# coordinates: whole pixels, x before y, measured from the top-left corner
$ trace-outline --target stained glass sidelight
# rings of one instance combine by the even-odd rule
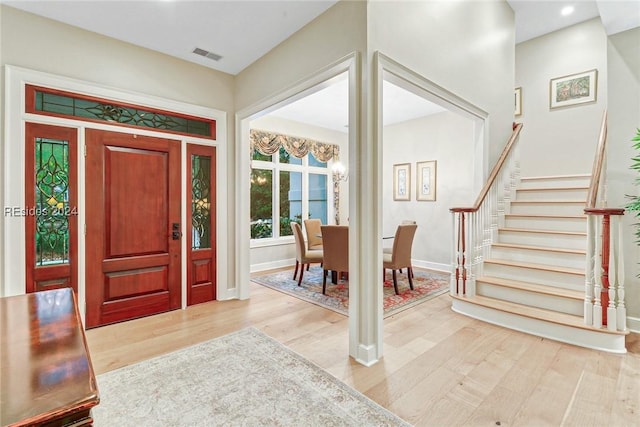
[[[88,119],[101,120],[129,125],[184,133],[194,135],[212,137],[212,121],[203,119],[190,118],[127,106],[100,100],[86,99],[69,95],[35,90],[35,110],[43,112]]]
[[[192,249],[200,249],[211,248],[211,172],[211,156],[192,155],[191,161],[192,185]]]
[[[67,141],[42,138],[36,138],[35,157],[35,207],[34,211],[35,221],[36,266],[63,264],[69,264],[69,215],[75,214],[75,207],[70,207],[68,203],[69,195],[69,145]]]

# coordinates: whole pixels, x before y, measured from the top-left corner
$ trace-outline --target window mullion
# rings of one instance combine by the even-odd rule
[[[280,238],[280,164],[276,163],[274,168],[273,177],[272,201],[273,217],[272,228],[273,238]]]

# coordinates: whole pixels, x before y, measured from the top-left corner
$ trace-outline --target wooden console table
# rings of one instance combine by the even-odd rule
[[[81,426],[92,425],[91,408],[99,403],[98,390],[75,297],[71,288],[63,288],[10,297],[0,298],[0,426]]]

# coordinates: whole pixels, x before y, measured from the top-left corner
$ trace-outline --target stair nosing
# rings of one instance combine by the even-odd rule
[[[555,219],[573,219],[586,220],[588,215],[565,215],[543,214],[519,214],[509,213],[505,214],[505,218],[509,217],[526,218],[534,218]]]
[[[575,269],[566,267],[559,267],[550,265],[540,264],[534,264],[510,261],[498,259],[485,259],[484,262],[486,264],[494,264],[519,268],[526,268],[561,273],[569,274],[579,276],[584,276],[585,274],[584,270]]]
[[[508,248],[520,249],[529,250],[544,251],[565,253],[569,254],[584,255],[586,256],[586,250],[575,249],[561,248],[547,247],[524,245],[498,242],[491,245],[494,246]]]
[[[556,287],[552,286],[535,283],[503,278],[492,276],[484,276],[476,278],[476,282],[490,283],[497,286],[506,287],[510,288],[538,294],[543,294],[551,296],[582,301],[584,300],[584,291],[572,289]]]
[[[590,186],[566,186],[564,187],[537,187],[521,188],[517,188],[516,192],[517,191],[529,192],[532,191],[561,191],[584,190],[588,190]]]
[[[504,231],[505,232],[516,232],[535,233],[550,234],[563,235],[582,236],[586,237],[587,233],[585,232],[562,231],[558,230],[547,230],[525,229],[521,228],[499,227],[498,232]]]
[[[563,200],[545,199],[535,200],[537,199],[525,200],[521,200],[516,199],[510,201],[511,204],[518,203],[527,203],[550,204],[550,203],[557,204],[584,204],[586,207],[586,202],[583,200],[575,200],[569,199]]]
[[[582,317],[560,312],[553,311],[492,298],[475,295],[473,296],[465,296],[451,295],[452,298],[493,309],[521,316],[566,326],[571,327],[615,335],[627,335],[630,331],[612,331],[605,328],[596,328],[585,324]]]
[[[578,178],[590,178],[592,174],[586,173],[585,174],[581,174],[559,175],[537,176],[533,177],[529,176],[530,177],[521,177],[520,179],[521,181],[526,180],[536,180],[555,179]]]

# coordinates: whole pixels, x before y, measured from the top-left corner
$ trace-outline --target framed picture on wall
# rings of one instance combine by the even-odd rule
[[[429,161],[417,162],[416,177],[417,184],[416,188],[417,192],[416,196],[416,200],[421,201],[435,201],[436,197],[437,161],[433,160]]]
[[[518,88],[515,88],[514,96],[514,100],[515,116],[521,116],[522,112],[522,88],[520,87],[516,87]]]
[[[410,201],[410,192],[411,176],[410,172],[411,166],[408,162],[403,164],[397,164],[393,166],[393,199],[397,201]]]
[[[550,109],[552,109],[584,103],[595,102],[597,98],[597,69],[556,78],[550,80]]]

